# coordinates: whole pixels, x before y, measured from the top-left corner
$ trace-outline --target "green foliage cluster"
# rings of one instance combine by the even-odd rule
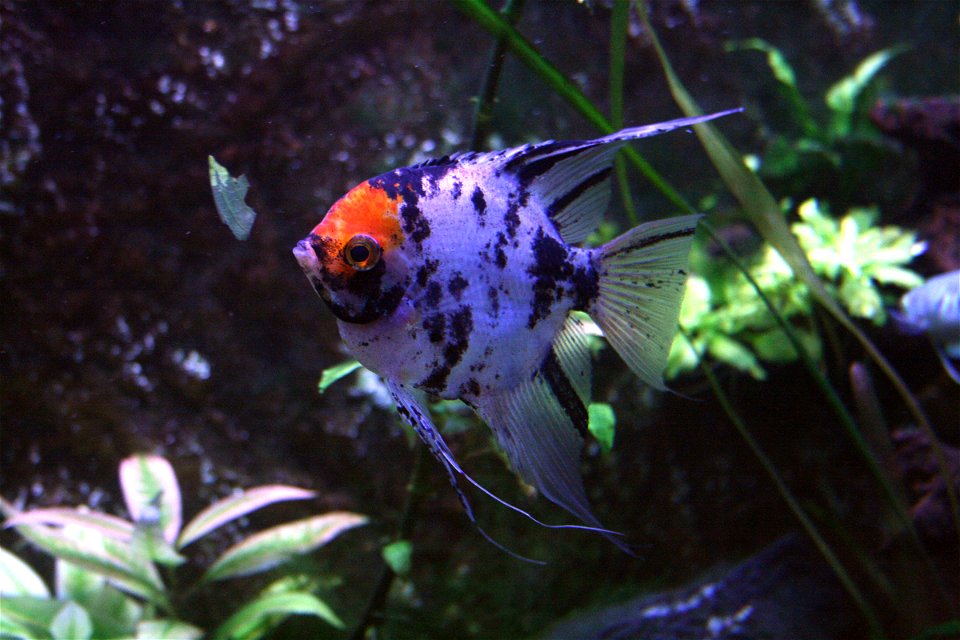
[[[182,527],[180,489],[170,463],[158,456],[139,455],[125,459],[120,466],[121,485],[131,520],[78,508],[47,508],[20,512],[7,502],[0,502],[8,521],[26,540],[55,559],[55,586],[52,592],[38,574],[14,554],[0,547],[0,637],[27,640],[75,640],[128,638],[140,640],[191,640],[203,637],[215,639],[252,640],[263,637],[291,614],[315,616],[340,629],[344,625],[331,608],[314,594],[315,580],[289,570],[208,633],[179,617],[176,609],[184,605],[192,611],[189,596],[217,581],[261,573],[325,545],[341,533],[366,522],[366,518],[349,512],[335,512],[275,526],[240,540],[217,557],[188,592],[171,588],[173,570],[186,562],[182,549],[226,524],[277,502],[313,498],[313,491],[276,484],[242,491],[214,503]]]
[[[768,67],[777,82],[781,103],[765,110],[763,121],[767,144],[762,157],[750,155],[745,160],[762,178],[781,192],[800,197],[828,189],[832,194],[832,201],[848,202],[855,189],[861,190],[865,176],[877,170],[882,158],[894,152],[892,147],[869,121],[869,108],[876,98],[878,73],[893,58],[907,49],[903,45],[874,52],[861,61],[852,72],[831,85],[822,97],[827,112],[818,118],[815,114],[824,110],[809,103],[800,92],[795,71],[780,49],[759,38],[727,43],[727,51],[758,51],[765,54]]]
[[[815,273],[823,279],[827,290],[852,316],[867,319],[879,325],[887,320],[886,308],[894,299],[884,295],[883,286],[911,289],[923,283],[922,277],[904,266],[924,250],[924,244],[917,241],[915,233],[895,226],[876,226],[878,211],[874,208],[854,208],[839,220],[829,215],[826,205],[811,198],[798,206],[799,221],[790,226]],[[673,343],[665,376],[671,378],[698,366],[698,354],[707,355],[759,379],[765,378],[766,372],[761,363],[779,363],[796,361],[798,355],[779,324],[745,274],[738,270],[712,268],[690,277],[680,317],[680,326],[690,339],[680,335]],[[820,340],[813,324],[813,300],[806,284],[797,278],[792,269],[772,246],[764,243],[748,272],[782,317],[790,323],[807,352],[817,358],[821,352]],[[700,255],[693,256],[694,263],[705,264],[709,262],[699,246]]]

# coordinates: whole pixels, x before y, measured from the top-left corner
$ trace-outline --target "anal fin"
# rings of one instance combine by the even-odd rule
[[[577,427],[586,428],[586,409],[575,390],[574,383],[568,380],[565,385],[569,389],[555,391],[556,377],[566,375],[557,355],[551,351],[539,372],[531,379],[508,391],[479,399],[476,410],[492,429],[515,471],[547,498],[576,516],[587,525],[584,529],[600,532],[626,552],[633,555],[633,550],[619,538],[619,534],[604,528],[590,508],[580,473],[581,438]]]

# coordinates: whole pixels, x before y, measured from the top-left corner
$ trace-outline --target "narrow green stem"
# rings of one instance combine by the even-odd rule
[[[499,36],[495,44],[487,68],[487,72],[477,102],[472,136],[469,149],[474,150],[482,150],[490,134],[490,129],[492,122],[492,114],[500,76],[506,58],[507,48],[507,42],[505,36]],[[508,24],[514,26],[519,19],[523,6],[523,0],[507,0],[500,12]]]
[[[614,0],[611,18],[609,87],[610,91],[610,120],[614,129],[621,129],[624,124],[623,112],[624,96],[624,75],[627,26],[629,14],[629,0]],[[631,225],[636,226],[639,222],[629,185],[626,163],[619,153],[614,163],[618,186],[623,205]]]
[[[394,540],[407,540],[412,536],[417,508],[424,493],[425,465],[424,444],[417,442],[414,449],[414,461],[407,487],[407,497]],[[396,575],[385,563],[360,621],[350,636],[351,640],[364,640],[368,629],[377,627],[383,623],[386,604],[389,593]]]
[[[704,362],[688,333],[681,329],[683,335],[697,355],[701,369],[706,377],[719,403],[733,425],[774,483],[786,503],[817,548],[831,567],[846,591],[854,601],[870,627],[872,638],[883,638],[884,634],[879,619],[868,602],[816,526],[803,509],[757,441],[752,436],[720,386],[714,374]]]

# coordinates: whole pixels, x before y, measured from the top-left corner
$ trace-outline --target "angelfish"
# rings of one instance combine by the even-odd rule
[[[467,403],[491,428],[515,471],[547,498],[582,520],[587,525],[556,525],[598,530],[625,548],[615,533],[603,528],[589,506],[579,470],[583,434],[587,433],[592,361],[584,322],[573,311],[586,312],[599,325],[610,345],[645,383],[663,390],[662,372],[675,331],[687,273],[687,256],[699,216],[689,215],[647,222],[596,248],[578,247],[598,225],[609,201],[612,158],[626,142],[689,126],[738,111],[734,110],[627,129],[594,140],[550,141],[486,153],[467,152],[393,170],[360,183],[339,199],[293,252],[311,284],[338,320],[340,336],[354,357],[383,378],[401,414],[444,467],[471,521],[477,522],[456,478],[461,476],[491,497],[535,520],[531,515],[495,497],[466,474],[433,424],[421,392]]]

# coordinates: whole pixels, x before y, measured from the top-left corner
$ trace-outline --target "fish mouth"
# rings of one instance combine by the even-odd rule
[[[309,237],[299,241],[293,250],[294,256],[304,272],[309,276],[311,272],[317,272],[318,261],[317,257],[309,241]]]

